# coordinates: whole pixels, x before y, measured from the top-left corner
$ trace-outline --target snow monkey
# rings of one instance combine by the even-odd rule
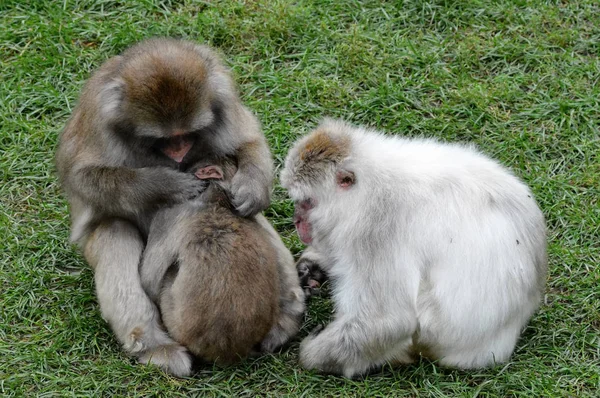
[[[319,333],[310,335],[300,345],[300,362],[305,367],[352,377],[384,364],[410,363],[421,354],[445,366],[465,369],[487,367],[507,361],[512,354],[521,331],[540,304],[547,268],[545,220],[529,188],[504,167],[469,146],[439,143],[433,140],[393,137],[338,121],[326,119],[318,128],[297,142],[289,152],[280,180],[296,203],[295,222],[300,239],[309,245],[309,261],[316,260],[331,280],[332,299],[335,305],[335,319]]]
[[[81,92],[78,104],[61,135],[56,157],[57,172],[70,206],[72,241],[77,242],[94,271],[97,296],[103,316],[109,323],[125,350],[143,362],[151,362],[176,375],[183,376],[190,374],[191,362],[186,350],[167,335],[161,326],[159,313],[142,288],[138,270],[149,227],[156,210],[195,198],[205,189],[206,183],[188,170],[208,152],[221,156],[235,156],[239,168],[231,182],[231,200],[238,213],[244,216],[256,215],[269,205],[273,171],[272,158],[257,119],[241,102],[229,72],[218,57],[210,48],[185,41],[170,39],[151,39],[132,46],[121,55],[108,59],[90,78]],[[304,298],[293,267],[289,268],[288,259],[282,259],[279,264],[281,314],[288,314],[303,306]],[[290,317],[286,334],[297,328]]]
[[[276,263],[283,257],[290,265],[289,253],[276,232],[261,214],[244,218],[234,213],[228,196],[229,184],[237,169],[230,158],[198,166],[195,174],[199,179],[213,180],[207,190],[196,199],[158,211],[151,225],[140,273],[143,287],[151,299],[159,305],[163,322],[171,337],[202,359],[227,364],[246,356],[263,341],[271,329],[278,333],[277,319],[279,314],[279,282]]]

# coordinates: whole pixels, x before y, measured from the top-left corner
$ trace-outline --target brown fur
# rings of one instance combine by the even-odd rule
[[[254,217],[246,218],[234,214],[228,194],[231,178],[235,175],[237,168],[236,160],[231,158],[201,161],[191,168],[197,175],[206,177],[210,184],[199,200],[159,211],[151,227],[147,251],[142,266],[142,280],[150,273],[150,280],[163,279],[157,299],[165,326],[174,339],[196,355],[206,360],[224,364],[232,363],[248,355],[253,348],[262,342],[277,322],[279,315],[279,283],[277,250],[270,238],[269,233]],[[155,253],[173,253],[162,260]],[[156,288],[148,287],[151,297]]]
[[[179,172],[212,153],[222,156],[236,156],[240,161],[242,174],[232,190],[236,207],[241,207],[244,215],[255,214],[268,206],[272,179],[272,165],[269,150],[256,119],[241,103],[229,73],[215,53],[208,48],[184,41],[169,39],[151,39],[138,44],[105,62],[85,85],[76,108],[61,135],[56,158],[57,168],[61,183],[69,198],[73,210],[85,207],[90,210],[92,222],[107,216],[125,218],[138,224],[142,229],[157,207],[181,202],[197,195],[203,186],[191,174]],[[176,133],[192,137],[194,144],[180,164],[159,152]],[[85,239],[90,225],[85,223],[83,231],[73,231],[73,240]],[[81,215],[73,211],[74,224]]]
[[[310,135],[308,140],[300,151],[300,159],[306,163],[312,163],[329,162],[338,163],[348,156],[350,152],[350,141],[349,137],[343,136],[334,137],[325,130],[323,129],[319,129]]]
[[[203,104],[209,102],[206,79],[208,75],[207,66],[192,46],[182,45],[174,55],[164,54],[164,49],[150,47],[141,54],[124,54],[132,59],[126,63],[120,74],[125,84],[125,113],[134,114],[138,118],[157,118],[156,123],[173,118],[185,120],[194,115]]]
[[[279,311],[278,302],[279,290],[276,253],[264,231],[254,220],[239,217],[215,202],[177,228],[184,231],[178,258],[178,272],[167,272],[160,300],[160,305],[164,323],[173,338],[201,358],[220,363],[232,363],[248,355],[251,349],[262,341],[276,322]]]

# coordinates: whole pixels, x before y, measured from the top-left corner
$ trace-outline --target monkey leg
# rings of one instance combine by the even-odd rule
[[[310,335],[302,341],[300,348],[300,361],[303,367],[310,369],[316,369],[327,373],[340,374],[349,378],[363,374],[388,362],[393,364],[413,362],[409,349],[412,344],[412,335],[416,329],[416,318],[412,322],[409,318],[404,322],[395,322],[384,315],[375,319],[341,318],[335,320],[317,334]]]
[[[188,376],[191,372],[191,359],[186,349],[171,339],[163,329],[160,323],[160,314],[142,288],[138,269],[144,246],[142,238],[135,226],[123,220],[110,219],[101,223],[91,234],[84,247],[84,255],[94,270],[97,295],[103,317],[109,324],[126,351],[138,358],[141,363],[152,363],[179,377]]]
[[[268,231],[272,243],[277,253],[278,270],[280,285],[280,290],[279,319],[261,343],[261,350],[265,352],[272,352],[289,341],[299,331],[303,314],[305,310],[305,297],[300,285],[293,258],[288,249],[286,248],[278,234],[265,217],[257,214],[256,219],[259,224]]]

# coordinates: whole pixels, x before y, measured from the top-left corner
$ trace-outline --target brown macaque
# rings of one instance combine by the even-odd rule
[[[171,337],[201,359],[228,365],[245,357],[266,338],[269,331],[275,327],[279,314],[278,250],[286,251],[279,238],[275,239],[256,219],[262,215],[244,218],[235,213],[228,196],[229,182],[235,173],[235,167],[230,160],[199,167],[195,174],[198,178],[212,181],[206,191],[195,200],[160,210],[152,222],[140,273],[143,287],[151,299],[158,303],[164,324]]]
[[[175,375],[184,376],[190,373],[190,358],[185,349],[169,337],[161,327],[159,312],[142,289],[138,270],[150,223],[157,209],[194,199],[205,189],[206,183],[188,170],[209,152],[221,156],[235,156],[238,169],[231,182],[231,200],[238,213],[245,216],[257,214],[268,206],[272,184],[272,159],[257,119],[241,102],[229,72],[211,48],[173,39],[152,39],[140,43],[105,62],[86,83],[74,112],[61,135],[56,157],[58,175],[70,206],[71,222],[71,239],[82,247],[85,257],[94,270],[97,294],[102,313],[127,351],[143,362],[153,362]],[[295,302],[297,279],[279,276],[286,280],[281,285],[282,301]],[[290,271],[279,269],[286,276]]]

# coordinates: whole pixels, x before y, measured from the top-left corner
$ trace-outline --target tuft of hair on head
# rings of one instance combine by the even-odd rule
[[[308,135],[306,140],[300,148],[299,154],[300,160],[306,163],[318,163],[327,162],[336,164],[339,163],[349,155],[350,151],[350,137],[347,131],[348,124],[331,119],[325,119],[315,130]]]
[[[148,110],[160,120],[172,118],[184,118],[195,113],[200,103],[208,101],[207,94],[207,77],[210,72],[206,60],[201,57],[189,43],[175,40],[157,39],[140,43],[124,53],[124,63],[121,73],[124,89],[124,97],[128,104],[144,107],[136,111]]]

